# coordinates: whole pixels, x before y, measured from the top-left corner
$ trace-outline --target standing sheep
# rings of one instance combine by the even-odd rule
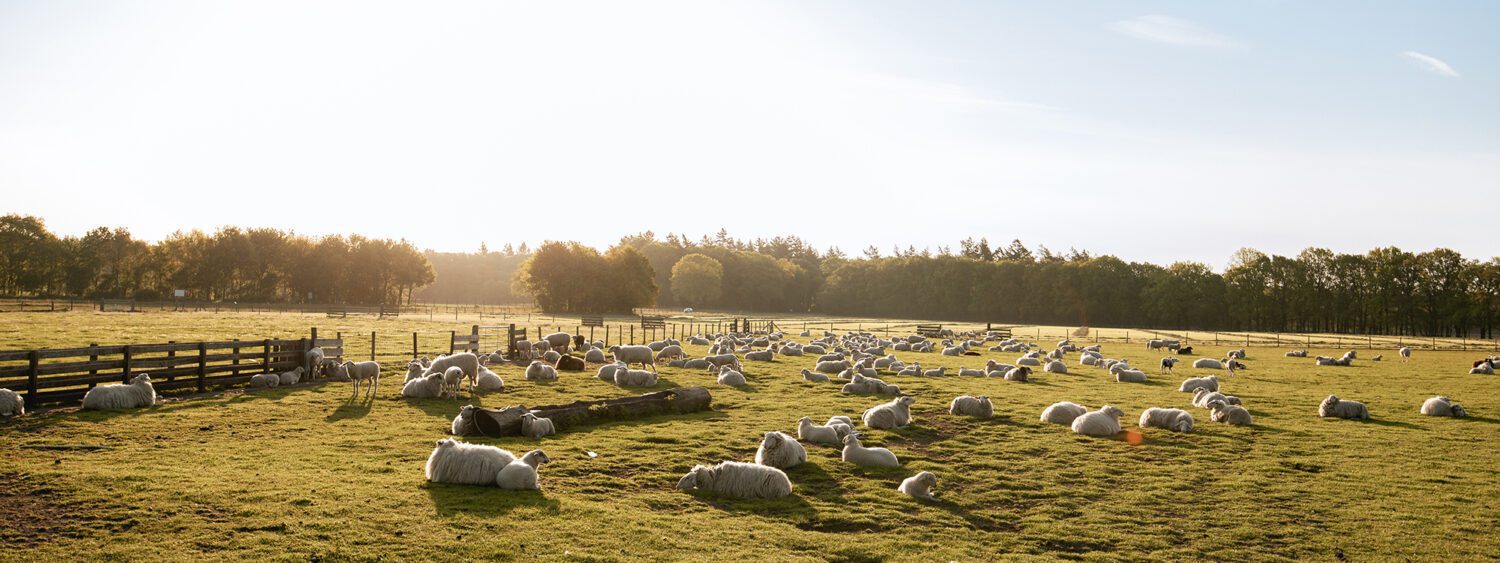
[[[1087,412],[1087,408],[1081,405],[1074,403],[1065,401],[1052,404],[1043,411],[1040,418],[1042,422],[1065,425],[1071,425],[1074,420]]]
[[[541,450],[532,450],[519,459],[506,464],[497,474],[495,480],[497,486],[502,489],[511,490],[539,490],[538,479],[538,470],[540,465],[550,463],[550,458]]]
[[[806,462],[806,450],[797,440],[782,432],[772,431],[766,433],[756,452],[755,463],[783,469],[789,468]]]
[[[1370,416],[1366,405],[1357,401],[1342,400],[1335,395],[1330,395],[1321,402],[1318,411],[1319,417],[1334,417],[1348,419],[1369,420]]]
[[[24,402],[18,393],[9,389],[0,388],[0,416],[17,416],[25,414],[24,406]]]
[[[901,396],[889,402],[868,409],[863,416],[863,422],[867,427],[889,429],[907,426],[911,423],[910,407],[915,403],[915,398],[908,396]]]
[[[458,442],[452,439],[444,439],[438,441],[425,466],[425,475],[429,482],[474,485],[490,485],[495,483],[500,470],[516,459],[513,454],[498,447]]]
[[[1410,360],[1412,353],[1412,347],[1402,346],[1398,351],[1398,352],[1404,363]]]
[[[1420,408],[1420,413],[1429,416],[1449,416],[1457,418],[1467,417],[1468,413],[1462,405],[1452,402],[1451,399],[1445,396],[1438,396],[1427,399]]]
[[[964,415],[982,418],[988,418],[993,416],[993,406],[991,401],[988,396],[977,396],[961,395],[953,399],[950,404],[950,414],[955,415]]]
[[[88,390],[82,401],[82,410],[105,410],[138,408],[155,405],[156,399],[156,394],[149,375],[143,373],[133,378],[129,384],[100,385]]]
[[[362,362],[346,362],[340,366],[348,375],[353,385],[353,392],[351,400],[358,396],[362,384],[367,383],[366,392],[367,397],[373,399],[378,385],[381,366],[375,361],[364,361]]]
[[[443,378],[443,382],[441,396],[457,399],[461,385],[465,377],[463,369],[457,366],[453,366],[446,369],[442,374]]]
[[[445,373],[452,367],[458,367],[461,371],[461,380],[466,377],[469,381],[471,391],[474,382],[478,375],[479,361],[478,356],[470,352],[463,352],[450,355],[442,356],[431,362],[425,369],[423,375],[435,373]]]
[[[1194,419],[1191,414],[1184,410],[1172,408],[1149,408],[1142,412],[1139,422],[1140,428],[1163,428],[1177,432],[1191,432],[1194,424]]]
[[[932,493],[932,489],[935,488],[937,481],[935,474],[927,471],[923,471],[902,481],[898,488],[901,493],[906,494],[915,498],[926,500],[936,500]]]
[[[863,466],[886,467],[899,467],[899,461],[896,455],[888,449],[879,447],[869,448],[863,447],[859,439],[859,433],[853,433],[844,438],[844,447],[841,457],[843,461]]]
[[[1113,436],[1120,433],[1122,429],[1119,420],[1123,413],[1120,409],[1106,404],[1097,411],[1085,413],[1074,419],[1071,426],[1074,433],[1097,437]]]
[[[564,332],[557,332],[545,336],[542,340],[546,341],[551,349],[556,350],[563,354],[567,354],[573,339],[572,335]]]
[[[616,360],[628,366],[635,363],[641,363],[643,368],[648,367],[655,373],[656,367],[654,360],[654,352],[650,347],[638,345],[620,346],[610,346],[610,351]]]
[[[694,467],[680,479],[677,485],[678,489],[689,492],[706,491],[733,498],[758,498],[769,499],[786,497],[792,493],[792,485],[784,472],[774,467],[756,464],[726,461],[711,467],[700,465]]]

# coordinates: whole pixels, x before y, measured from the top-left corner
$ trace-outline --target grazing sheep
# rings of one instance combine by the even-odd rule
[[[825,383],[829,381],[829,377],[825,374],[814,372],[804,368],[801,373],[805,381],[820,383]]]
[[[24,402],[18,393],[12,390],[0,388],[0,416],[17,416],[25,414],[24,406]]]
[[[782,498],[791,494],[792,484],[783,471],[777,468],[758,464],[726,461],[711,467],[700,465],[693,467],[677,484],[678,489],[689,492],[705,491],[728,497],[741,498]]]
[[[535,360],[525,369],[525,379],[535,381],[554,381],[558,379],[558,375],[555,368],[541,360]]]
[[[1202,388],[1216,391],[1220,388],[1217,376],[1211,375],[1203,377],[1188,378],[1182,382],[1179,388],[1179,392],[1194,392],[1198,389]]]
[[[1100,437],[1116,435],[1122,431],[1119,419],[1123,414],[1122,410],[1106,404],[1097,411],[1085,413],[1074,419],[1071,428],[1076,433],[1091,436]]]
[[[570,355],[565,355],[560,357],[554,364],[555,369],[561,371],[582,371],[586,369],[587,362],[583,359]]]
[[[1143,383],[1148,381],[1147,374],[1141,370],[1133,369],[1123,369],[1114,372],[1115,377],[1117,382],[1124,382]]]
[[[863,447],[859,439],[859,433],[852,433],[844,438],[844,447],[842,451],[842,460],[856,465],[880,467],[899,467],[899,461],[896,455],[888,449],[879,447],[869,448]]]
[[[906,494],[915,498],[926,500],[936,500],[932,493],[932,489],[936,486],[937,480],[935,474],[927,471],[923,471],[902,481],[898,488],[901,493]]]
[[[1403,346],[1398,351],[1399,354],[1403,362],[1409,361],[1411,357],[1412,352],[1412,348]]]
[[[1064,374],[1068,374],[1067,365],[1060,360],[1053,360],[1045,364],[1044,371],[1051,373]]]
[[[1335,395],[1330,395],[1321,402],[1318,411],[1320,417],[1333,417],[1349,419],[1369,420],[1370,416],[1366,405],[1357,401],[1342,400]]]
[[[630,386],[645,387],[658,385],[658,373],[650,371],[623,368],[615,371],[615,379],[614,383],[619,386]]]
[[[627,365],[638,363],[642,364],[642,368],[649,367],[654,373],[656,370],[653,354],[654,350],[648,346],[632,345],[627,346],[613,346],[609,348],[616,361],[623,363]]]
[[[444,389],[444,381],[443,374],[434,373],[405,383],[401,393],[403,397],[410,398],[437,398],[443,395]]]
[[[1086,407],[1075,403],[1065,401],[1052,404],[1041,413],[1041,421],[1051,423],[1065,425],[1071,425],[1076,418],[1088,412]]]
[[[1221,400],[1209,401],[1207,406],[1210,411],[1210,421],[1232,425],[1248,426],[1253,424],[1253,418],[1249,411],[1241,406],[1229,404]]]
[[[248,388],[273,388],[279,386],[281,381],[279,375],[272,373],[264,373],[251,376],[247,384]]]
[[[1437,396],[1428,399],[1423,403],[1420,409],[1421,414],[1429,416],[1448,416],[1459,418],[1468,416],[1466,409],[1459,404],[1451,401],[1451,399],[1445,396]]]
[[[887,403],[880,404],[865,411],[863,418],[864,425],[870,428],[878,428],[889,429],[907,426],[912,423],[910,408],[915,402],[915,398],[908,396],[901,396]]]
[[[521,432],[523,436],[531,438],[540,438],[544,436],[554,435],[556,431],[552,420],[548,418],[539,417],[532,413],[528,412],[522,415],[521,420]]]
[[[795,439],[789,435],[776,431],[766,432],[756,452],[755,463],[783,469],[789,468],[806,462],[806,452],[803,446]]]
[[[501,391],[504,387],[504,382],[500,376],[487,368],[482,368],[477,379],[476,388],[482,391]]]
[[[991,401],[988,396],[978,396],[960,395],[952,400],[950,404],[950,414],[955,415],[964,415],[982,418],[988,418],[993,416],[993,406]]]
[[[716,380],[719,384],[736,387],[747,385],[746,377],[740,372],[735,370],[729,366],[722,366]]]
[[[513,454],[498,447],[458,442],[452,439],[438,440],[436,447],[430,455],[425,468],[425,475],[429,482],[474,485],[490,485],[495,483],[500,470],[516,459]]]
[[[1192,367],[1202,369],[1223,369],[1224,365],[1222,361],[1209,358],[1199,358],[1193,362]]]
[[[587,351],[585,353],[584,360],[589,363],[601,364],[607,361],[605,353],[603,350],[597,347],[592,347]]]
[[[1194,419],[1191,414],[1184,410],[1173,408],[1149,408],[1142,412],[1139,422],[1140,428],[1162,428],[1178,432],[1191,432],[1194,424]]]
[[[156,399],[156,394],[149,375],[144,373],[134,377],[129,384],[100,385],[88,390],[83,398],[82,405],[82,410],[104,410],[137,408],[155,405]]]
[[[543,339],[548,344],[551,349],[557,350],[564,354],[569,353],[569,347],[573,340],[573,335],[563,332],[558,332],[544,336]]]
[[[606,364],[600,367],[597,373],[597,378],[602,381],[613,383],[615,379],[615,375],[618,370],[627,369],[625,364],[616,362],[614,363]]]
[[[1025,382],[1029,381],[1029,376],[1033,373],[1029,366],[1017,366],[1007,371],[1004,377],[1005,380],[1010,381]]]
[[[798,439],[808,441],[812,443],[835,446],[841,444],[842,438],[846,433],[841,433],[838,428],[834,427],[835,422],[831,420],[829,425],[815,425],[810,418],[803,416],[798,423]],[[838,424],[847,428],[852,428],[851,424]]]
[[[462,382],[466,378],[462,368],[455,366],[447,368],[442,374],[443,380],[441,396],[457,399]]]
[[[533,450],[524,455],[521,459],[513,461],[505,465],[498,473],[495,480],[497,485],[502,489],[511,490],[539,490],[538,479],[538,470],[540,465],[550,463],[550,458],[541,450]]]

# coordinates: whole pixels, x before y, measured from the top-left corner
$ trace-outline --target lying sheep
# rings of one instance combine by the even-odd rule
[[[1126,382],[1143,383],[1148,381],[1148,377],[1146,373],[1140,370],[1134,369],[1124,369],[1113,372],[1117,382]]]
[[[1178,432],[1191,432],[1194,424],[1194,419],[1191,414],[1184,410],[1173,408],[1149,408],[1142,412],[1139,422],[1140,428],[1162,428]]]
[[[815,425],[810,418],[805,416],[798,420],[797,438],[803,440],[818,444],[829,445],[839,445],[842,441],[842,434],[832,425]]]
[[[1334,417],[1348,419],[1369,420],[1370,416],[1366,405],[1357,401],[1342,400],[1335,395],[1330,395],[1321,402],[1318,411],[1319,417]]]
[[[539,490],[538,477],[538,470],[540,465],[550,463],[550,458],[541,450],[533,450],[524,455],[521,459],[510,462],[499,471],[496,477],[496,483],[501,489],[512,490]]]
[[[410,398],[437,398],[443,395],[444,391],[444,381],[443,374],[434,373],[405,383],[401,393],[403,397]]]
[[[895,373],[898,376],[918,376],[922,375],[923,371],[919,362],[914,362],[912,365],[904,367]]]
[[[408,362],[407,367],[407,372],[404,379],[404,382],[408,382],[425,376],[426,372],[426,367],[419,361],[414,359]]]
[[[1060,360],[1053,360],[1045,364],[1044,371],[1051,373],[1062,374],[1068,374],[1067,365]]]
[[[907,426],[911,423],[910,407],[915,403],[915,398],[908,396],[901,396],[889,402],[868,409],[863,416],[863,424],[870,428],[878,428],[889,429]]]
[[[1215,400],[1208,403],[1208,407],[1210,411],[1210,418],[1213,422],[1233,425],[1248,426],[1253,424],[1253,418],[1249,412],[1241,406],[1228,404],[1221,400]]]
[[[744,356],[747,361],[774,362],[775,356],[775,352],[769,349],[746,353]]]
[[[481,368],[480,372],[477,379],[476,388],[482,391],[501,391],[504,387],[504,382],[500,376],[487,368]]]
[[[280,385],[281,380],[278,374],[271,373],[264,373],[251,376],[247,384],[248,388],[274,388]]]
[[[829,382],[829,377],[825,374],[814,372],[804,368],[801,373],[805,381],[820,383],[824,383]]]
[[[587,363],[601,364],[606,363],[607,359],[605,353],[601,348],[596,347],[592,347],[587,351],[585,352],[584,359]]]
[[[1228,396],[1218,391],[1212,391],[1204,388],[1200,388],[1194,391],[1193,405],[1202,408],[1207,408],[1209,402],[1219,400],[1231,405],[1238,405],[1243,403],[1238,396]]]
[[[1029,376],[1033,373],[1029,366],[1019,366],[1013,368],[1006,372],[1004,379],[1008,381],[1026,382],[1029,381]]]
[[[1437,396],[1428,399],[1421,405],[1420,410],[1421,414],[1429,416],[1449,416],[1457,418],[1467,417],[1468,413],[1462,405],[1452,402],[1451,399],[1445,396]]]
[[[1208,358],[1199,358],[1193,362],[1192,367],[1202,369],[1223,369],[1224,363],[1219,360]]]
[[[499,472],[507,465],[517,459],[509,451],[493,446],[463,443],[449,438],[438,441],[425,466],[425,474],[428,481],[435,483],[442,483],[476,485],[488,485],[495,484]]]
[[[450,429],[451,434],[459,436],[467,436],[479,434],[474,422],[474,415],[476,411],[476,407],[472,405],[464,405],[460,410],[453,420]]]
[[[1017,359],[1015,363],[1019,366],[1038,367],[1042,365],[1041,361],[1034,357],[1024,356]]]
[[[134,377],[129,384],[100,385],[88,390],[82,400],[82,410],[105,410],[139,408],[154,405],[157,397],[149,375],[144,373]]]
[[[837,374],[850,368],[851,366],[850,362],[841,359],[836,361],[819,361],[815,366],[814,371],[827,374]]]
[[[655,386],[658,382],[658,373],[650,371],[627,369],[623,368],[615,371],[615,385],[624,387],[627,386],[644,387]]]
[[[777,468],[758,464],[726,461],[711,467],[697,465],[679,480],[677,487],[681,490],[690,492],[705,491],[728,497],[741,498],[759,498],[768,499],[785,497],[791,494],[792,485],[784,472]]]
[[[901,493],[906,494],[915,498],[926,500],[936,500],[931,490],[936,487],[937,480],[935,474],[927,471],[923,471],[902,481],[898,488]]]
[[[993,416],[993,406],[991,401],[988,396],[978,396],[960,395],[952,400],[950,404],[950,414],[955,415],[964,415],[982,418],[988,418]]]
[[[18,393],[12,390],[0,388],[0,416],[17,416],[25,414],[24,406],[24,402]]]
[[[1075,419],[1087,412],[1087,408],[1081,405],[1074,403],[1065,401],[1052,404],[1042,412],[1040,420],[1043,422],[1065,425],[1071,425]]]
[[[296,385],[301,381],[302,377],[305,372],[304,368],[299,366],[293,370],[279,374],[279,385],[285,386]]]
[[[1071,428],[1076,433],[1091,436],[1100,437],[1116,435],[1122,431],[1119,420],[1123,413],[1120,409],[1106,404],[1097,411],[1084,413],[1073,420]]]
[[[526,437],[537,439],[556,434],[555,427],[551,419],[537,416],[533,413],[527,412],[522,415],[521,420],[521,434]]]
[[[980,369],[972,368],[966,368],[960,367],[958,375],[960,376],[981,377],[985,377],[986,372]]]
[[[1179,392],[1194,392],[1201,388],[1216,391],[1220,388],[1217,376],[1211,375],[1203,377],[1188,378],[1182,382],[1179,388]]]
[[[756,452],[755,463],[757,464],[786,469],[806,462],[806,452],[804,448],[797,440],[782,432],[772,431],[766,433]]]
[[[525,379],[533,381],[554,381],[558,379],[558,375],[555,368],[541,360],[535,360],[525,369]]]
[[[722,385],[737,387],[743,386],[747,384],[745,376],[740,372],[735,370],[729,366],[722,366],[717,377],[717,382]]]
[[[618,370],[626,369],[625,364],[618,362],[602,365],[597,372],[597,378],[602,381],[613,383],[615,379],[615,375]]]
[[[868,448],[862,446],[857,432],[844,437],[844,446],[841,457],[843,461],[863,466],[884,467],[899,467],[899,461],[896,455],[888,449],[879,447]]]
[[[1308,351],[1304,349],[1300,350],[1295,350],[1289,351],[1285,353],[1285,357],[1304,358],[1308,356]]]

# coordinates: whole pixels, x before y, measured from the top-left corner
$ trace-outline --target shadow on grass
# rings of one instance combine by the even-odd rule
[[[504,515],[517,508],[526,507],[541,508],[554,515],[559,512],[560,503],[556,500],[547,498],[542,491],[534,490],[521,491],[501,489],[491,486],[456,485],[430,482],[423,484],[433,503],[437,516],[449,517],[460,515],[497,516]]]
[[[372,406],[369,402],[346,402],[340,406],[332,413],[325,417],[325,422],[336,422],[341,420],[362,418],[368,415]]]
[[[1427,428],[1423,426],[1406,422],[1380,419],[1373,419],[1373,418],[1365,422],[1381,426],[1383,426],[1422,430],[1426,430]]]
[[[776,518],[792,517],[800,519],[810,519],[816,517],[816,510],[800,495],[795,492],[790,496],[777,499],[741,499],[721,496],[708,492],[697,492],[691,495],[698,502],[726,512],[746,514]]]
[[[784,471],[796,486],[799,495],[806,496],[832,502],[842,502],[844,497],[837,481],[818,464],[810,462],[805,462]]]
[[[1478,417],[1470,416],[1458,420],[1473,422],[1492,424],[1500,424],[1500,419],[1483,417]]]

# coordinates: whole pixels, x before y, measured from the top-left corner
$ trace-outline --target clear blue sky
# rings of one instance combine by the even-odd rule
[[[76,235],[95,225],[124,226],[152,240],[179,229],[240,225],[403,238],[440,251],[562,238],[604,245],[635,231],[802,236],[820,246],[950,245],[970,235],[1155,261],[1200,260],[1218,268],[1242,245],[1287,254],[1313,244],[1350,252],[1391,244],[1418,251],[1445,245],[1480,259],[1500,254],[1492,205],[1500,191],[1500,2],[1246,2],[440,2],[0,2],[0,211],[42,215],[59,232]]]

